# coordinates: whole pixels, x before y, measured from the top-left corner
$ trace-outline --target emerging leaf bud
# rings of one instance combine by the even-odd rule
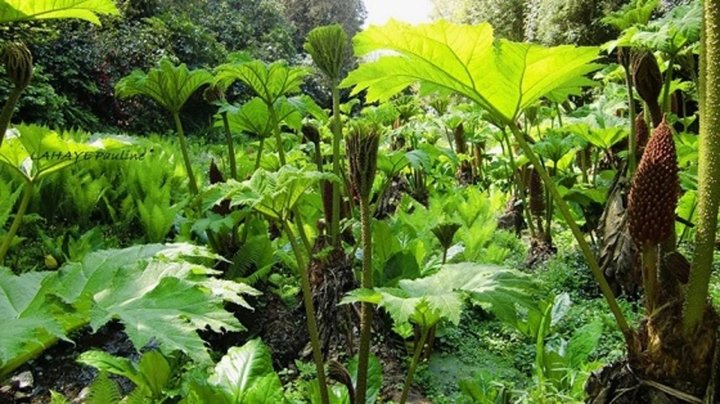
[[[459,229],[461,225],[457,223],[442,223],[432,228],[431,230],[438,240],[443,248],[447,250],[452,246],[453,240],[456,233]]]
[[[305,140],[313,143],[314,144],[319,144],[321,139],[320,133],[316,126],[309,124],[304,124],[301,129],[301,131]]]
[[[649,105],[654,124],[658,125],[662,117],[658,99],[662,90],[663,84],[663,79],[656,58],[652,52],[647,51],[634,54],[632,64],[633,82],[636,89],[641,98]]]
[[[210,104],[215,104],[224,100],[225,96],[224,92],[220,86],[215,85],[211,85],[204,90],[203,95],[203,99]]]
[[[377,168],[377,158],[381,128],[375,124],[359,121],[353,121],[348,128],[348,134],[346,140],[346,146],[349,165],[349,176],[353,189],[361,199],[365,200],[369,199]]]
[[[646,147],[634,178],[628,198],[629,231],[634,241],[639,245],[646,243],[659,244],[672,234],[675,218],[675,210],[678,202],[679,184],[677,157],[671,129],[664,118],[660,125],[654,130],[653,134]]]
[[[639,94],[646,102],[651,103],[657,102],[662,89],[663,80],[656,58],[652,52],[642,52],[635,55],[633,59],[633,82]]]
[[[33,60],[31,52],[23,42],[12,42],[7,44],[4,50],[4,60],[7,74],[17,89],[24,89],[29,85],[33,72]]]
[[[630,48],[622,47],[618,47],[617,50],[617,60],[620,65],[626,68],[630,67],[631,59],[631,53],[629,49]]]

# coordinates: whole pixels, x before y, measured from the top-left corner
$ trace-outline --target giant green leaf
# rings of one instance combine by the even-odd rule
[[[288,66],[283,60],[268,64],[255,60],[247,62],[223,64],[217,68],[216,82],[223,87],[227,87],[236,81],[240,81],[252,89],[256,95],[269,105],[274,104],[280,97],[294,93],[300,92],[300,87],[309,71],[305,68]]]
[[[341,87],[354,87],[353,95],[367,89],[367,101],[386,100],[415,83],[419,83],[424,90],[442,90],[458,93],[476,102],[489,111],[493,118],[505,124],[511,123],[524,108],[557,89],[576,84],[578,78],[597,69],[598,65],[589,63],[597,57],[598,48],[592,47],[559,46],[550,48],[529,44],[494,39],[492,27],[486,23],[474,26],[453,24],[445,21],[413,26],[394,20],[383,26],[372,26],[356,36],[354,40],[355,51],[358,56],[366,56],[366,60],[341,83]]]
[[[178,113],[193,93],[203,86],[210,83],[213,78],[212,74],[205,70],[200,69],[191,71],[184,63],[176,67],[168,58],[163,58],[155,68],[150,69],[147,73],[137,70],[133,71],[130,75],[120,80],[115,87],[116,93],[119,98],[126,98],[138,95],[148,96],[166,109],[172,113]]]
[[[211,207],[226,199],[231,199],[231,206],[247,206],[271,218],[284,220],[289,213],[308,190],[322,180],[334,181],[338,179],[332,174],[303,169],[299,169],[291,165],[287,165],[275,172],[270,172],[263,169],[256,170],[250,179],[243,182],[229,181],[222,184],[217,184],[208,190],[204,206]]]
[[[255,97],[240,107],[231,106],[226,109],[231,132],[244,132],[262,138],[266,138],[272,135],[275,125],[271,111],[265,103],[259,97]],[[300,112],[291,101],[286,98],[282,97],[275,101],[273,108],[278,125],[286,124],[295,129],[299,129],[302,124],[302,116]],[[222,121],[217,121],[216,126],[224,125]]]
[[[110,153],[117,155],[131,144],[128,140],[110,136],[87,143],[76,142],[72,139],[62,137],[57,132],[42,126],[34,125],[20,125],[9,130],[5,140],[0,148],[0,165],[5,165],[22,176],[26,181],[34,181],[72,165],[87,161],[110,157]]]
[[[99,293],[94,298],[96,304],[90,314],[90,325],[95,329],[114,319],[120,320],[124,325],[125,331],[136,347],[142,347],[153,341],[158,343],[162,351],[169,354],[175,351],[185,352],[196,361],[207,363],[211,360],[203,341],[195,330],[208,327],[216,331],[238,331],[243,328],[234,316],[223,309],[223,300],[211,298],[194,283],[172,277],[164,277],[152,290],[147,293],[133,289],[139,285],[130,278],[137,276],[137,272],[119,272],[113,282],[113,288]]]
[[[107,288],[112,282],[116,272],[122,269],[135,267],[140,263],[144,263],[152,269],[158,265],[148,265],[153,258],[165,260],[164,271],[156,270],[140,276],[139,284],[143,284],[145,278],[154,276],[157,283],[163,276],[171,276],[182,277],[188,274],[179,272],[177,264],[182,257],[213,256],[203,249],[189,244],[173,244],[169,245],[157,244],[149,245],[140,245],[124,249],[115,249],[98,251],[87,255],[81,262],[71,262],[64,265],[58,272],[55,289],[55,293],[68,303],[73,303],[83,295],[93,295]],[[150,290],[156,284],[150,284]]]
[[[33,20],[48,19],[76,18],[85,20],[96,24],[100,24],[98,14],[118,15],[118,10],[113,0],[0,0],[0,24],[9,22]]]
[[[63,337],[63,331],[59,323],[53,316],[53,310],[46,302],[46,294],[40,293],[42,284],[47,277],[51,276],[51,272],[29,272],[16,277],[9,269],[0,267],[0,321],[6,326],[0,327],[0,372],[8,361],[37,345],[41,345],[41,339],[49,334],[58,337]]]
[[[533,286],[532,280],[519,272],[494,266],[462,263],[443,266],[441,270],[434,274],[426,277],[412,280],[402,280],[396,288],[357,289],[343,299],[343,303],[362,302],[377,304],[388,312],[397,326],[410,322],[425,327],[430,327],[444,318],[455,324],[459,322],[464,303],[464,297],[467,293],[477,302],[488,303],[493,311],[503,318],[514,315],[517,304],[532,307],[532,302],[529,296]]]
[[[244,402],[253,403],[278,403],[284,401],[281,383],[272,366],[272,360],[269,349],[258,339],[247,342],[243,347],[232,347],[216,366],[214,374],[209,378],[210,384],[221,390],[224,394],[228,403],[240,403]]]
[[[69,331],[88,324],[96,328],[113,319],[119,319],[138,350],[154,340],[164,352],[179,350],[200,361],[209,362],[208,352],[195,330],[208,327],[215,330],[237,330],[241,327],[233,315],[224,309],[224,303],[229,301],[249,307],[240,295],[259,293],[248,286],[210,277],[218,272],[189,260],[209,261],[217,257],[206,249],[186,244],[136,246],[120,250],[99,251],[87,255],[82,261],[65,264],[56,273],[36,272],[14,277],[8,269],[0,269],[0,318],[7,326],[0,330],[0,376],[15,368],[61,338]]]

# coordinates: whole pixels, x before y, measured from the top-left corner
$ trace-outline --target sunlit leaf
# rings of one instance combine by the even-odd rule
[[[100,24],[98,14],[114,15],[118,15],[118,10],[113,0],[0,0],[0,24],[5,23],[19,21],[50,19],[76,18],[85,20],[96,24]]]
[[[453,91],[475,101],[491,113],[492,117],[503,123],[511,123],[520,111],[554,90],[565,87],[587,73],[595,70],[600,66],[589,63],[597,57],[598,48],[566,46],[547,48],[541,46],[495,39],[491,27],[486,23],[473,26],[453,24],[445,21],[414,26],[394,21],[382,26],[372,26],[356,36],[354,40],[355,51],[358,56],[365,56],[367,60],[341,83],[342,87],[353,87],[353,95],[367,89],[367,101],[385,101],[414,83],[419,83],[426,92],[439,89]]]
[[[147,73],[137,70],[133,71],[130,75],[120,80],[115,87],[116,93],[119,98],[126,98],[138,95],[147,96],[172,113],[178,113],[193,93],[203,86],[210,83],[213,79],[212,74],[205,70],[189,70],[185,64],[176,66],[167,58],[163,58],[155,68],[150,69]]]
[[[217,68],[216,83],[228,88],[234,81],[239,81],[251,88],[266,104],[273,104],[282,96],[300,92],[300,86],[308,73],[307,69],[300,67],[292,67],[281,61],[267,64],[257,60],[247,62],[223,64]]]

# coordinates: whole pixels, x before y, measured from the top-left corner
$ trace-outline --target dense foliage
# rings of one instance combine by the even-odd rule
[[[0,126],[0,321],[0,401],[116,403],[355,403],[428,401],[442,403],[566,403],[711,402],[720,391],[716,301],[720,296],[717,277],[720,156],[718,96],[720,89],[719,9],[710,2],[609,1],[489,2],[465,0],[437,3],[437,12],[453,20],[414,25],[396,21],[362,30],[363,2],[271,0],[244,1],[78,0],[0,0],[0,28],[3,32]]]

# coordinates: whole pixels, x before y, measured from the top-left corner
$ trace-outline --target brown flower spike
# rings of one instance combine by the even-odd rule
[[[664,118],[660,125],[653,131],[653,135],[647,144],[632,184],[628,199],[628,209],[630,233],[634,241],[639,245],[647,243],[656,244],[660,243],[666,239],[672,234],[675,218],[675,210],[678,202],[679,192],[679,183],[677,157],[671,129]]]
[[[529,204],[531,213],[536,216],[540,216],[544,214],[545,210],[545,198],[543,185],[540,177],[537,171],[532,167],[530,171],[529,192]]]

